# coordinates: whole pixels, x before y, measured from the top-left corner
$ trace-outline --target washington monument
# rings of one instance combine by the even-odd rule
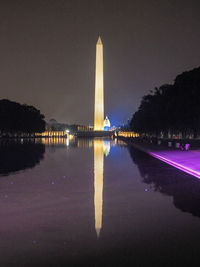
[[[103,45],[100,36],[99,37],[96,46],[96,63],[95,82],[95,98],[94,125],[94,131],[103,131],[104,129],[104,88],[103,69]]]

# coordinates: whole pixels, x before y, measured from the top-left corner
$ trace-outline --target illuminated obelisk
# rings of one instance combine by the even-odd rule
[[[104,129],[104,87],[103,68],[103,45],[100,37],[99,36],[96,46],[96,63],[95,82],[95,100],[94,123],[94,131],[103,131]]]

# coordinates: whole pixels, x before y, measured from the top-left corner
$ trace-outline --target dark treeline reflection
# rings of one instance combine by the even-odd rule
[[[176,208],[180,209],[182,211],[191,213],[192,215],[200,217],[200,180],[190,175],[178,170],[173,167],[166,164],[142,152],[130,147],[129,150],[131,157],[133,161],[137,166],[143,179],[143,182],[150,185],[154,190],[173,197],[173,202]]]
[[[10,173],[22,170],[29,168],[33,168],[36,165],[43,159],[45,151],[45,146],[42,144],[35,144],[33,141],[29,140],[21,141],[7,140],[4,140],[0,141],[0,175],[7,175]]]

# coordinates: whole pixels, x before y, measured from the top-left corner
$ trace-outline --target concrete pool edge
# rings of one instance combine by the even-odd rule
[[[123,139],[124,142],[130,145],[131,145],[137,149],[165,163],[178,169],[195,177],[199,179],[200,179],[200,171],[197,170],[189,165],[189,166],[182,164],[176,160],[171,159],[170,156],[166,156],[166,153],[164,157],[162,154],[163,151],[166,152],[169,150],[159,150],[156,146],[156,148],[154,151],[152,144],[144,144],[140,143],[140,144],[134,142],[130,140]],[[181,157],[184,156],[185,161],[190,161],[189,155],[193,152],[191,151],[189,151],[185,153],[181,151],[180,152]],[[200,152],[199,154],[199,164],[200,162]],[[171,153],[173,153],[173,150],[170,150]]]

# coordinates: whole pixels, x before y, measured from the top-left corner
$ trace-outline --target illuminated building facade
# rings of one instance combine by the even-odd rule
[[[79,125],[81,126],[78,126],[77,130],[80,131],[93,131],[93,126],[85,126]]]
[[[105,131],[109,130],[111,126],[110,121],[106,115],[106,117],[104,121],[104,129]]]
[[[96,46],[96,63],[95,82],[95,105],[94,110],[95,108],[94,115],[94,131],[104,131],[104,87],[103,68],[103,45],[100,37],[99,36]]]
[[[134,132],[128,131],[127,132],[123,131],[120,131],[116,134],[115,132],[115,135],[122,137],[129,138],[134,138],[139,137],[139,134]]]
[[[35,137],[65,137],[69,134],[65,131],[44,131],[46,132],[39,133],[35,133]]]

